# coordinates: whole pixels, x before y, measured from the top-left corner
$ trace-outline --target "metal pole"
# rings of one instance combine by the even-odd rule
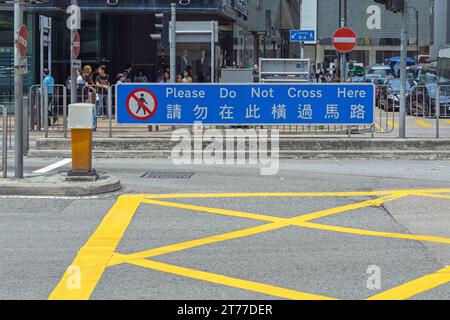
[[[20,179],[24,177],[23,160],[23,78],[20,72],[20,56],[18,48],[18,31],[23,22],[23,5],[22,1],[14,1],[14,38],[15,42],[14,51],[14,90],[14,115],[15,119],[14,123],[15,133],[14,131],[15,153],[15,178]]]
[[[417,44],[416,42],[417,48],[417,59],[416,63],[419,64],[420,47],[419,40],[419,12],[416,8],[415,10],[416,14],[416,30]]]
[[[77,31],[75,27],[73,26],[70,31],[71,40],[70,49],[71,47],[70,54],[70,59],[71,67],[70,65],[71,73],[71,86],[70,84],[71,92],[70,91],[71,99],[71,103],[73,104],[77,102],[77,75],[76,70],[73,66],[74,58],[75,58],[73,52],[74,47],[73,44],[73,39],[76,32]],[[77,0],[71,0],[71,4],[73,5],[77,5]]]
[[[62,87],[63,93],[63,124],[64,138],[67,138],[68,136],[68,121],[67,116],[68,118],[67,98],[67,90],[66,86],[64,86]]]
[[[44,105],[43,89],[43,83],[44,61],[44,44],[43,37],[44,33],[43,22],[44,17],[40,15],[40,71],[39,75],[40,79],[40,85],[41,91],[39,95],[39,108],[35,108],[37,109],[37,131],[40,131],[41,127],[41,113],[39,109],[40,108]]]
[[[302,30],[302,18],[303,4],[303,0],[299,0],[299,10],[300,16],[299,25],[299,29]],[[300,58],[303,59],[305,58],[305,51],[304,42],[301,42],[300,45]]]
[[[175,84],[176,80],[176,3],[172,3],[171,6],[171,16],[170,37],[170,82]]]
[[[211,21],[211,83],[214,83],[215,81],[215,64],[216,60],[215,45],[216,41],[215,36],[216,29],[215,31],[215,22],[213,21]]]
[[[436,91],[436,112],[435,110],[436,116],[436,138],[440,138],[440,105],[441,91],[441,87],[442,86],[438,85]]]
[[[113,101],[112,97],[113,91],[111,86],[109,86],[107,91],[108,97],[108,117],[109,126],[108,137],[111,138],[112,138],[112,99]]]
[[[3,178],[7,178],[7,156],[8,136],[8,122],[7,124],[8,118],[8,110],[5,106],[1,106],[3,115],[3,129],[2,136],[3,134],[2,151],[2,162]]]
[[[401,69],[400,76],[401,80],[400,95],[400,130],[399,137],[403,139],[406,138],[406,89],[407,75],[406,71],[407,65],[406,61],[407,59],[408,35],[408,2],[409,1],[405,0],[405,9],[401,17],[402,21],[401,34]]]

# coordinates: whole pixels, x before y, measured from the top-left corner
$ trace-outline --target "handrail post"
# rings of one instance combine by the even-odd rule
[[[67,138],[68,135],[67,130],[67,92],[67,87],[65,86],[63,86],[63,124],[64,138]]]
[[[108,108],[109,126],[109,132],[108,134],[109,138],[112,138],[112,101],[112,95],[113,89],[112,91],[112,86],[109,86],[107,91],[108,97]]]
[[[440,126],[439,128],[440,122],[440,91],[441,87],[442,86],[438,85],[436,91],[436,112],[435,110],[436,116],[436,138],[440,138]]]
[[[3,126],[2,125],[3,130],[2,135],[2,162],[3,178],[7,178],[7,162],[8,164],[7,157],[8,135],[8,122],[7,124],[8,118],[8,109],[4,106],[0,106],[2,110]]]
[[[49,104],[48,93],[48,89],[45,85],[43,88],[44,102],[43,110],[44,116],[44,124],[45,138],[48,138],[48,132],[49,122],[48,124],[49,118],[48,120],[49,114],[49,109],[48,111]]]

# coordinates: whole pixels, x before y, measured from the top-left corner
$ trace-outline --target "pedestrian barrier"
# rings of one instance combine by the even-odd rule
[[[0,109],[2,112],[2,176],[3,178],[7,178],[7,165],[8,161],[7,157],[8,135],[8,108],[2,105],[0,105]]]
[[[399,100],[390,86],[386,85],[376,85],[375,114],[375,122],[373,126],[317,125],[291,125],[264,127],[259,126],[254,128],[276,129],[285,135],[345,135],[349,137],[361,134],[369,134],[373,137],[377,134],[388,134],[394,132],[398,127]],[[149,126],[145,125],[129,127],[116,126],[115,117],[117,112],[116,85],[106,88],[96,88],[92,86],[85,86],[80,89],[79,101],[96,104],[97,122],[96,135],[109,137],[134,134],[142,136],[160,133],[160,134],[169,133],[175,130],[189,128],[185,126]],[[70,96],[67,92],[67,86],[57,84],[53,85],[54,95],[42,94],[39,85],[31,87],[29,96],[30,102],[30,127],[39,131],[42,126],[45,130],[45,137],[48,137],[50,132],[54,136],[68,136],[67,127],[67,107],[70,102]],[[427,91],[427,87],[422,85],[413,87],[407,97],[407,114],[419,117],[426,117],[435,116],[436,109],[431,101],[436,101]],[[450,86],[439,86],[441,99],[437,99],[441,106],[443,116],[450,115],[450,97],[447,101],[442,100],[442,96],[450,96]],[[211,128],[226,129],[222,126],[205,126],[206,129]]]
[[[450,116],[450,85],[446,85],[442,84],[437,86],[434,106],[436,119],[436,137],[439,138],[440,136],[440,118],[445,118]],[[433,103],[431,103],[431,108],[433,108]]]
[[[49,134],[49,128],[53,132],[63,132],[65,138],[67,138],[67,88],[65,85],[55,84],[54,85],[44,86],[44,102],[43,107],[44,119],[44,125],[45,137],[47,138]]]
[[[435,119],[436,121],[436,137],[440,138],[440,123],[441,119],[450,117],[450,85],[422,84],[413,87],[410,92],[409,97],[407,97],[407,114],[416,117]]]

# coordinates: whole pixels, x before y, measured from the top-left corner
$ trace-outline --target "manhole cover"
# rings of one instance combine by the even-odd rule
[[[192,172],[159,172],[151,171],[146,173],[140,178],[155,179],[189,179],[195,174]]]

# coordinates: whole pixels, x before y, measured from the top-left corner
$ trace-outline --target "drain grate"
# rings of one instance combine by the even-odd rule
[[[195,174],[192,172],[164,172],[150,171],[146,173],[140,178],[155,179],[190,179]]]

